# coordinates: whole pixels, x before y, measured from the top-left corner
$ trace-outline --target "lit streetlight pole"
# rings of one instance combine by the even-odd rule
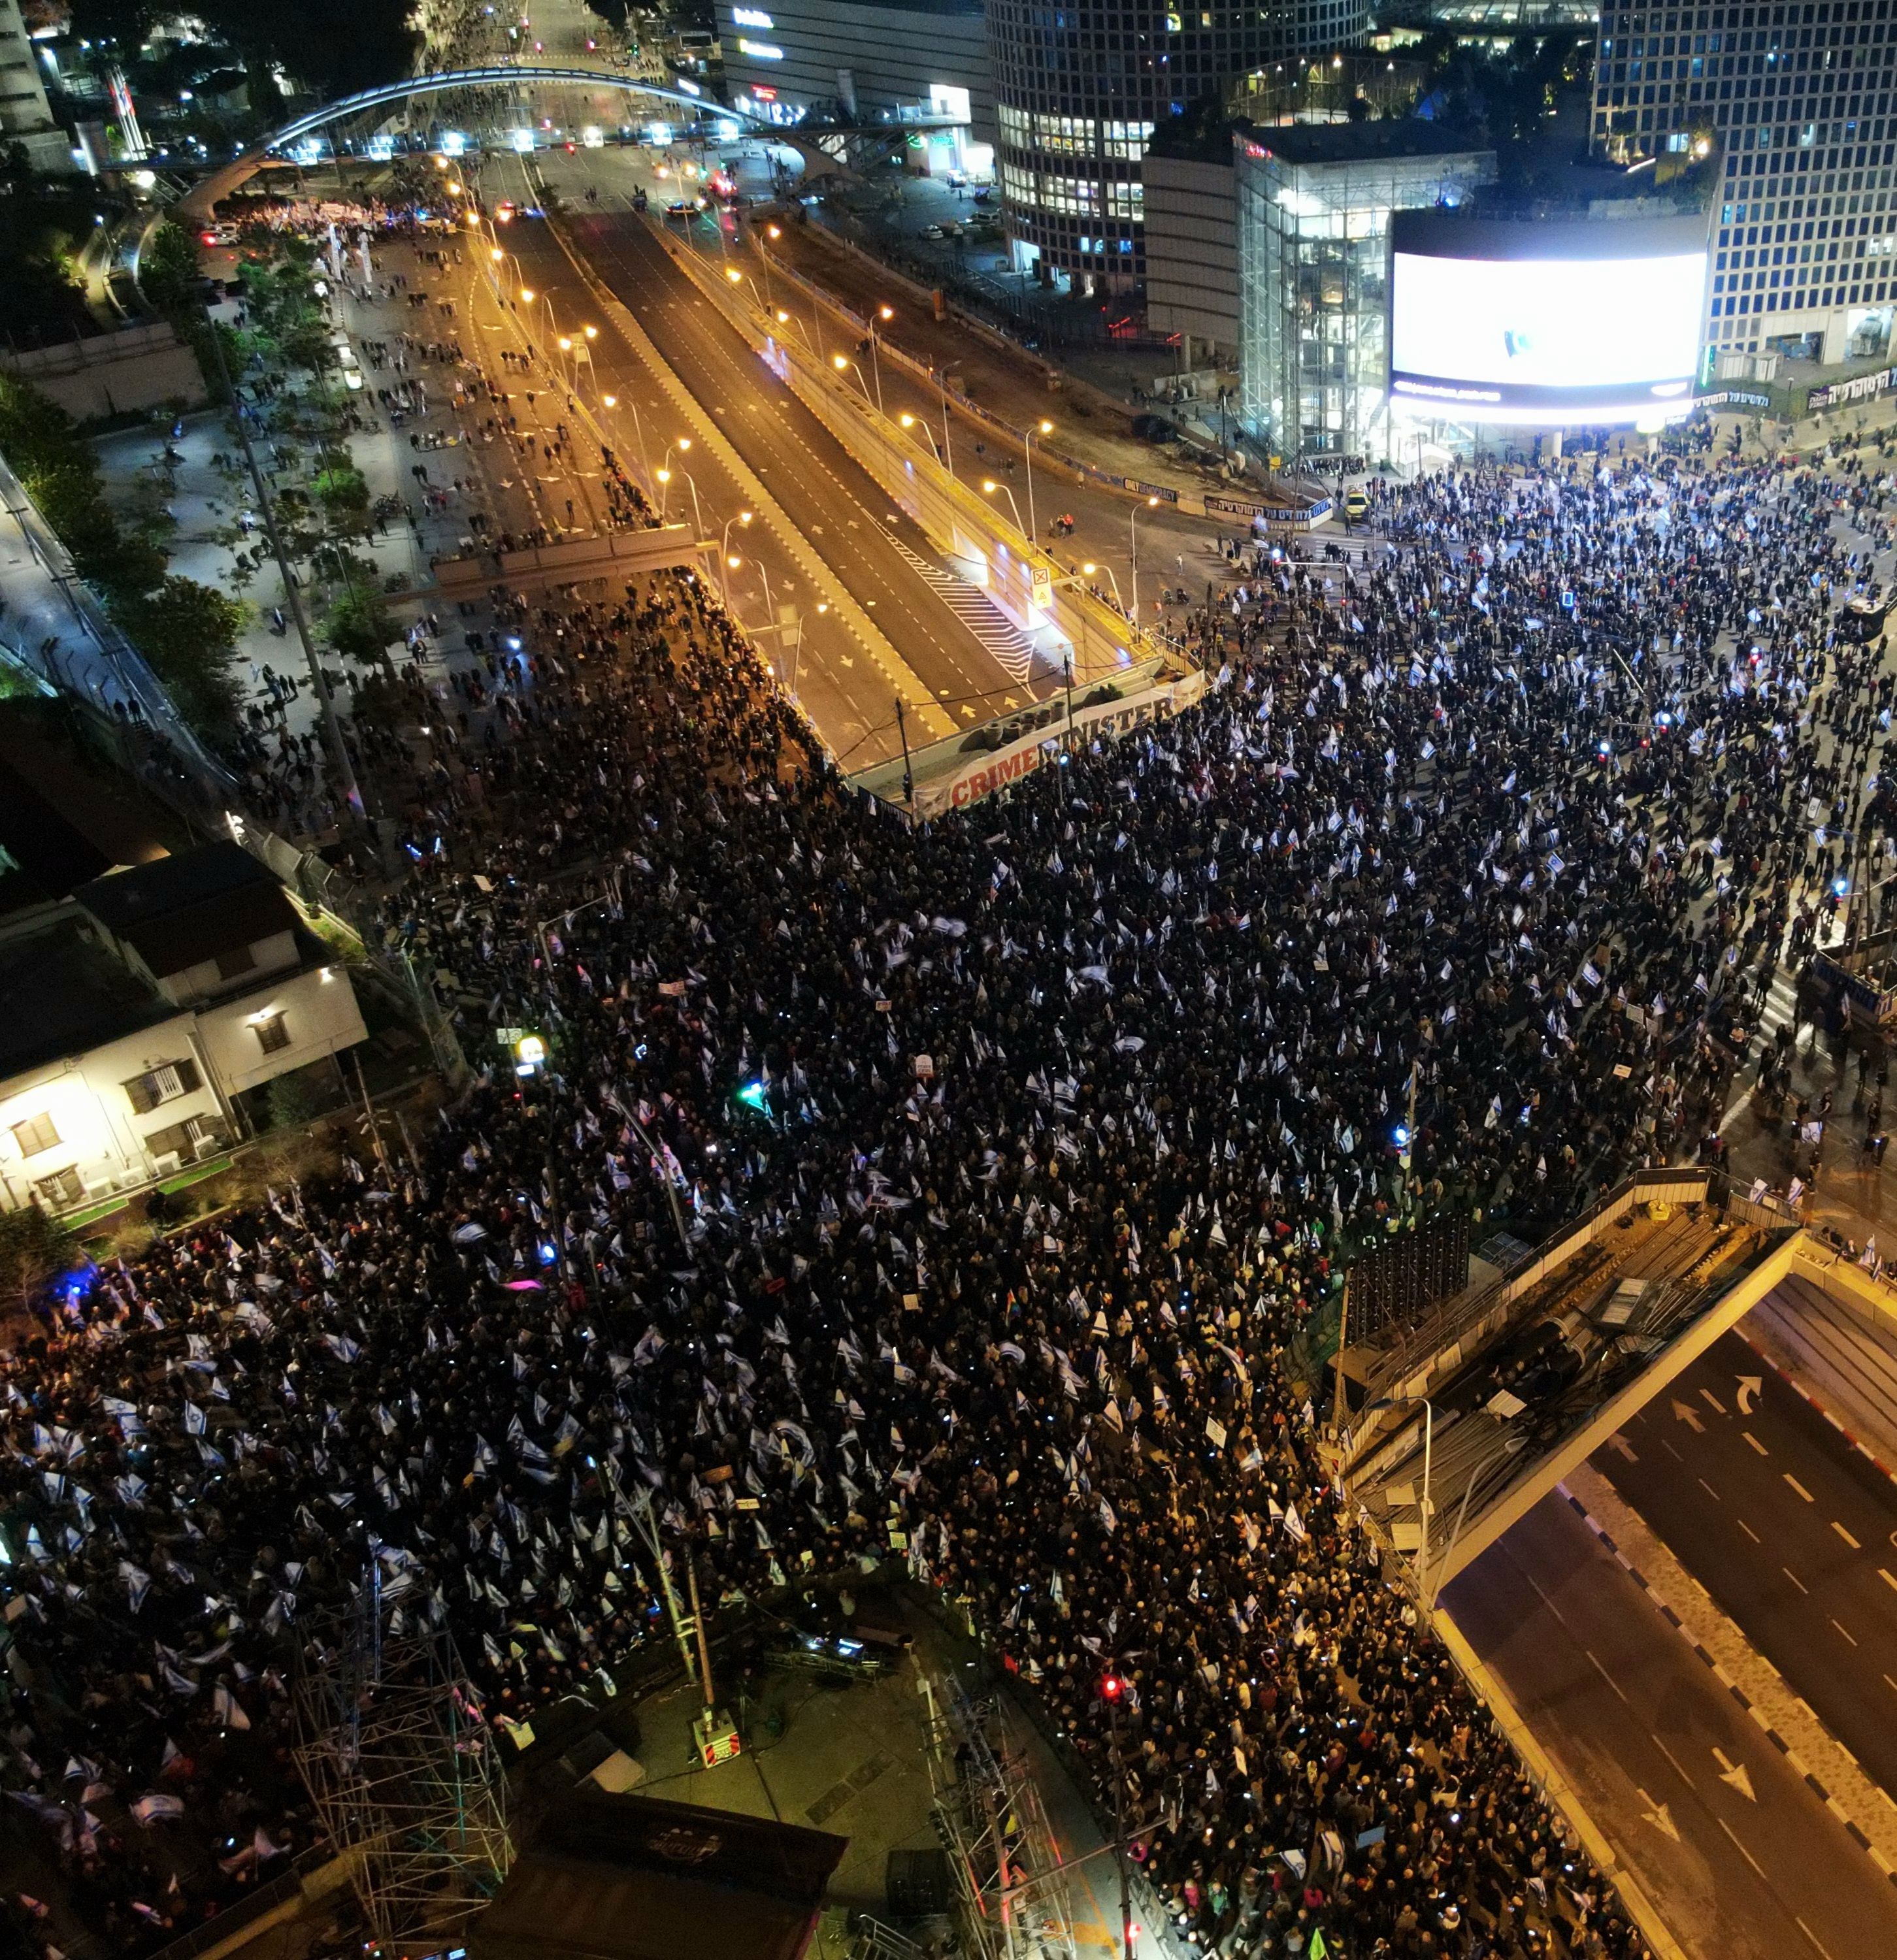
[[[1019,507],[1014,498],[1011,488],[992,479],[984,479],[982,486],[983,492],[991,496],[998,492],[1006,496],[1013,512],[1017,530],[1022,530],[1022,520]],[[1032,542],[1032,533],[1023,533]]]
[[[873,406],[868,382],[861,374],[860,364],[843,355],[839,354],[832,357],[832,366],[841,375],[851,370],[855,371],[864,396],[866,406]]]
[[[654,479],[643,432],[642,423],[635,404],[629,397],[625,403],[633,418],[640,451],[641,463],[648,490],[652,487]],[[603,406],[610,412],[619,406],[619,397],[610,393],[602,396]]]
[[[911,413],[905,412],[899,416],[899,425],[906,430],[918,430],[928,441],[939,464],[943,463],[942,451],[928,425]]]
[[[1136,504],[1129,513],[1129,533],[1132,606],[1132,621],[1136,636],[1143,631],[1139,612],[1138,578],[1137,535],[1136,520],[1139,506]],[[1149,496],[1146,500],[1146,508],[1156,508],[1160,501],[1157,496]]]
[[[1023,432],[1024,460],[1026,466],[1030,538],[1033,540],[1039,536],[1035,527],[1035,515],[1033,496],[1031,451],[1032,438],[1036,430],[1030,429]],[[1051,421],[1043,419],[1038,424],[1038,432],[1044,436],[1052,431],[1054,425]]]
[[[893,318],[893,309],[886,304],[879,307],[871,317],[869,323],[869,338],[875,382],[877,404],[879,412],[884,412],[882,392],[880,386],[877,329],[878,320],[886,323]]]

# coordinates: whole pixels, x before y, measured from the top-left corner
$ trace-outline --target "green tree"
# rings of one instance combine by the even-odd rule
[[[37,1297],[75,1262],[78,1246],[73,1233],[34,1203],[17,1210],[0,1212],[0,1301],[23,1313],[30,1311]]]
[[[245,620],[244,606],[215,588],[176,574],[165,577],[155,589],[115,608],[115,616],[150,664],[182,714],[202,734],[215,738],[237,725],[240,699],[232,667],[237,637]]]
[[[310,482],[311,492],[327,515],[333,529],[340,533],[358,533],[364,528],[370,500],[366,478],[345,455],[332,454]]]
[[[169,218],[154,228],[138,256],[138,282],[149,304],[176,326],[200,313],[202,276],[198,239],[194,234]]]
[[[333,600],[323,619],[323,632],[337,653],[365,666],[386,660],[388,644],[399,636],[399,631],[377,589],[367,581],[376,576],[373,566],[358,565],[353,568],[350,584]]]

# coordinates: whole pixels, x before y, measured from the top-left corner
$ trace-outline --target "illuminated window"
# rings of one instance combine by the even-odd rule
[[[270,1054],[287,1048],[291,1043],[284,1017],[280,1012],[252,1023],[263,1053]]]

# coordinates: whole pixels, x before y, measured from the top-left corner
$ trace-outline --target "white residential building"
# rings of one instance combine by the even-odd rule
[[[53,1213],[72,1212],[163,1179],[259,1128],[267,1084],[290,1071],[325,1064],[367,1033],[349,976],[304,927],[276,880],[237,845],[221,843],[110,874],[80,887],[70,902],[0,943],[0,1208],[37,1202]]]

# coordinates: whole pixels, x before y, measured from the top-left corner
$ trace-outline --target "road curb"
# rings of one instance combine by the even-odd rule
[[[1841,1801],[1809,1768],[1760,1704],[1738,1684],[1665,1596],[1622,1548],[1610,1531],[1564,1483],[1560,1491],[1583,1522],[1714,1675],[1887,1880],[1897,1888],[1897,1861],[1880,1848]],[[1833,1734],[1775,1668],[1682,1566],[1679,1570],[1686,1583],[1699,1593],[1701,1609],[1722,1621],[1744,1644],[1752,1661],[1788,1700],[1795,1702],[1825,1740],[1886,1803],[1897,1825],[1897,1803],[1875,1785],[1848,1748]]]
[[[1685,1951],[1676,1939],[1638,1881],[1622,1863],[1574,1788],[1549,1758],[1498,1676],[1482,1662],[1447,1610],[1438,1606],[1431,1615],[1435,1630],[1548,1801],[1564,1815],[1593,1863],[1612,1888],[1657,1960],[1689,1960]]]

